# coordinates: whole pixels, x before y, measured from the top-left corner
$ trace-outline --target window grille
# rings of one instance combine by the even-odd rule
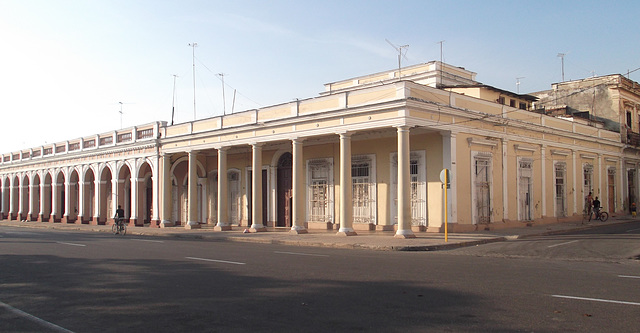
[[[490,215],[491,211],[490,200],[490,177],[489,164],[490,160],[482,158],[475,159],[475,169],[476,209],[477,223],[490,223]]]
[[[559,163],[555,165],[555,190],[556,212],[556,217],[566,217],[566,195],[565,197],[566,189],[566,183],[565,179],[566,173],[566,165],[563,163]]]

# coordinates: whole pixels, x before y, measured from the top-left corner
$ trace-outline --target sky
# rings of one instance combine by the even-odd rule
[[[187,0],[0,0],[0,154],[159,121],[172,121],[176,124],[318,96],[327,83],[397,68],[397,51],[386,40],[397,46],[409,45],[401,65],[408,66],[441,59],[441,47],[444,62],[475,72],[477,81],[502,89],[524,94],[549,89],[553,83],[562,81],[562,59],[558,55],[563,53],[565,81],[610,74],[623,74],[640,68],[640,30],[636,28],[640,1],[528,1],[332,0],[316,1],[294,0],[247,1]],[[628,74],[632,80],[640,81],[640,70]]]

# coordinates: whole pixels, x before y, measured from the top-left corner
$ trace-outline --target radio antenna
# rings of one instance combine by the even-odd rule
[[[401,58],[403,58],[403,57],[408,60],[406,57],[407,50],[405,49],[408,49],[409,45],[405,45],[397,46],[391,42],[387,39],[384,40],[395,49],[398,53],[398,79],[402,78],[401,77]],[[404,53],[403,51],[404,48]]]

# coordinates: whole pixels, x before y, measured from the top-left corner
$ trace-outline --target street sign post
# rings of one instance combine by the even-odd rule
[[[447,203],[448,198],[447,189],[451,188],[450,187],[450,174],[449,170],[445,168],[441,171],[440,175],[440,179],[443,185],[444,193],[444,211],[445,213],[444,224],[445,242],[448,242],[448,201]]]

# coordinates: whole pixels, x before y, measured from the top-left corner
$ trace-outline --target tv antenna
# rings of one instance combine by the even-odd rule
[[[194,120],[196,120],[196,87],[195,68],[195,48],[199,45],[195,42],[191,43],[189,43],[188,46],[192,47],[192,54],[193,74],[193,78],[194,96]]]
[[[120,129],[124,128],[123,127],[123,105],[126,104],[133,104],[131,103],[118,102],[118,103],[120,106],[119,115],[120,113]]]
[[[223,115],[226,115],[226,106],[225,95],[225,91],[224,76],[227,74],[221,73],[216,74],[221,78],[222,84],[222,88],[223,106]]]
[[[564,67],[564,58],[566,54],[564,53],[558,53],[557,56],[561,58],[562,72],[562,82],[566,81],[565,80]]]
[[[526,78],[524,77],[517,77],[516,80],[517,93],[519,94],[520,93],[519,91],[519,87],[521,83],[520,80]]]
[[[401,75],[401,58],[405,58],[407,61],[406,55],[409,45],[405,45],[397,46],[391,42],[387,39],[384,40],[395,49],[398,53],[398,79],[400,79]]]
[[[175,107],[175,96],[176,82],[176,78],[179,76],[175,74],[173,74],[173,87],[172,102],[172,106],[171,123],[171,127],[174,123]]]

